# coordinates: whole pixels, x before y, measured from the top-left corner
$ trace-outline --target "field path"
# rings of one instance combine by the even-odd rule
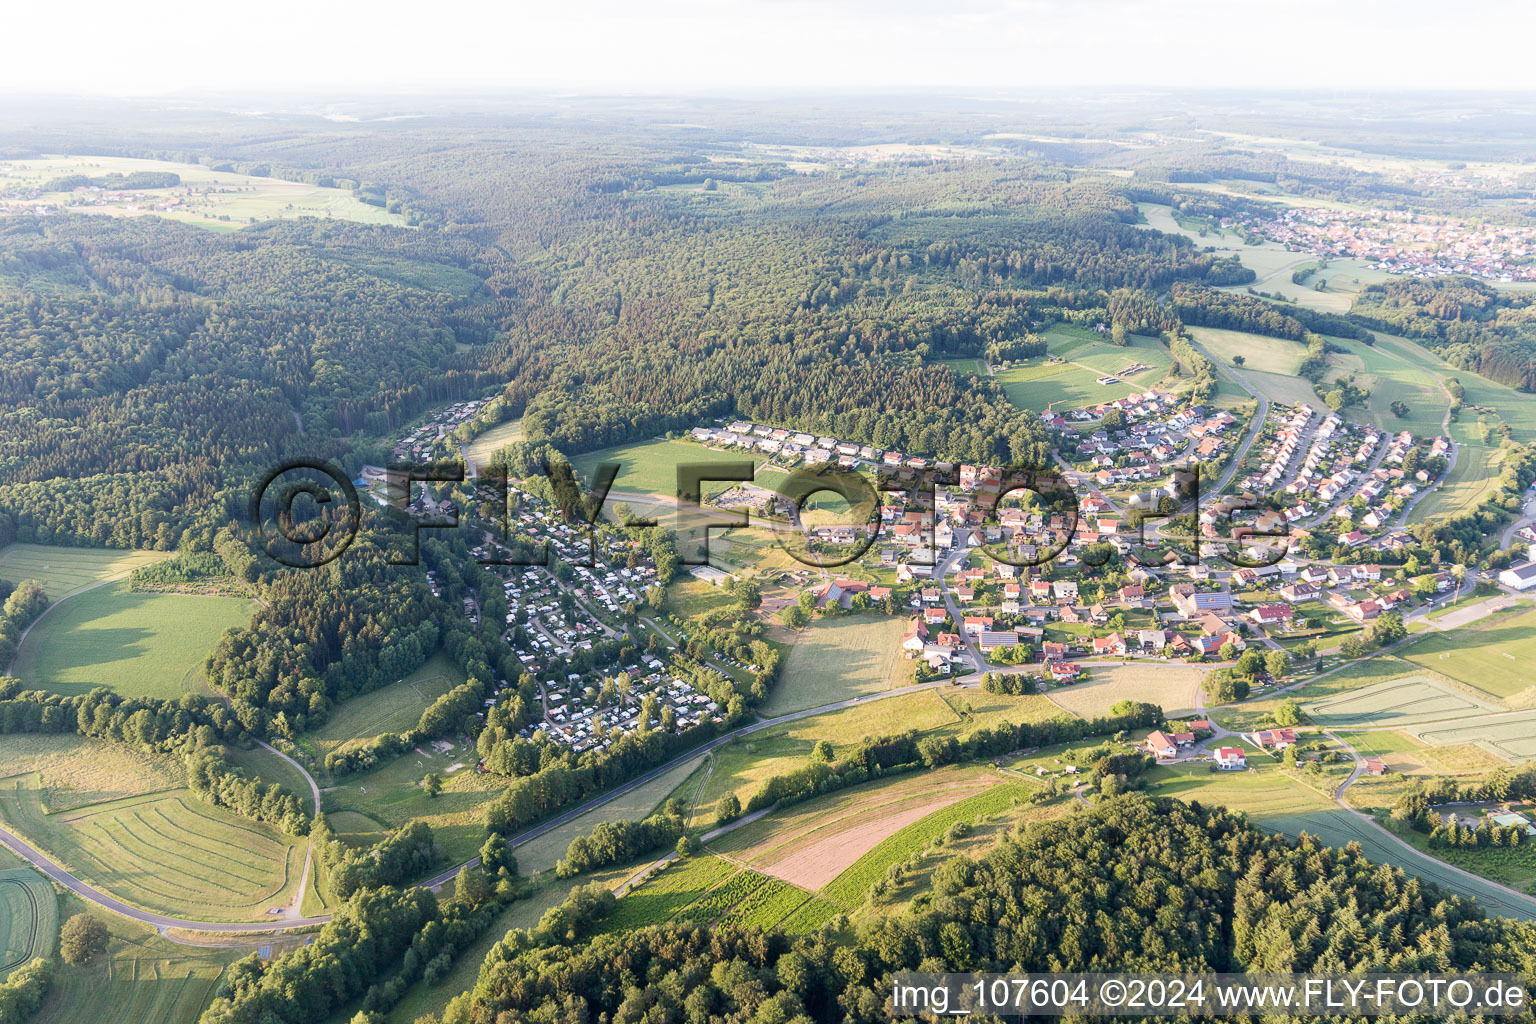
[[[1350,775],[1335,791],[1333,798],[1339,806],[1396,846],[1405,850],[1416,858],[1425,857],[1452,874],[1492,888],[1507,896],[1517,905],[1536,917],[1536,901],[1520,891],[1454,866],[1443,860],[1424,853],[1379,824],[1371,815],[1350,806],[1344,801],[1344,793],[1355,783],[1365,770],[1364,759],[1352,746],[1331,731],[1325,731],[1325,735],[1341,745],[1354,759],[1354,767]]]
[[[224,923],[189,921],[145,911],[125,903],[80,880],[10,831],[0,828],[0,841],[50,878],[88,901],[136,921],[150,925],[164,933],[165,928],[207,932],[255,933],[325,924],[329,917],[283,920],[280,925],[276,922]]]
[[[16,664],[19,660],[23,643],[31,631],[48,615],[67,600],[110,584],[118,582],[132,574],[132,569],[71,592],[50,603],[23,631],[15,641],[16,652],[6,670],[5,675],[14,674]]]
[[[285,917],[302,918],[301,905],[308,886],[313,864],[313,843],[309,841],[306,845],[306,856],[300,881],[292,903],[286,912]],[[301,764],[281,751],[262,740],[256,739],[256,743],[279,757],[299,771],[308,783],[311,790],[314,814],[318,815],[321,810],[321,792],[316,781]]]
[[[85,900],[138,922],[151,925],[172,941],[198,946],[198,941],[170,934],[169,930],[223,933],[253,933],[278,932],[326,924],[331,915],[312,917],[295,916],[306,884],[310,861],[306,859],[305,880],[288,915],[267,922],[204,922],[180,919],[145,911],[130,905],[82,881],[16,835],[0,827],[0,841],[49,877]],[[511,837],[508,845],[514,848],[576,819],[739,737],[787,723],[871,702],[954,685],[947,679],[861,696],[753,722],[726,733],[565,812]],[[452,882],[461,868],[479,866],[478,856],[419,884],[435,891]],[[313,801],[318,809],[320,789],[306,770],[282,752],[261,744],[298,768],[310,783]],[[706,840],[757,819],[769,809],[744,817],[706,835]]]

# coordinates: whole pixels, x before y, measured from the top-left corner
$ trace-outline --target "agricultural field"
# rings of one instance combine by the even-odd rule
[[[1409,517],[1409,522],[1414,523],[1455,516],[1476,509],[1497,492],[1504,455],[1503,449],[1480,444],[1463,443],[1458,445],[1456,461],[1443,483],[1416,505]]]
[[[867,850],[820,891],[820,895],[848,910],[855,910],[864,903],[875,881],[885,877],[891,865],[906,862],[942,836],[956,823],[974,824],[992,816],[1013,812],[1021,805],[1026,806],[1035,787],[1027,784],[1004,782],[932,812],[906,825]]]
[[[1134,336],[1126,347],[1117,347],[1095,332],[1057,324],[1046,333],[1050,354],[1066,360],[1061,363],[1029,361],[999,370],[994,377],[1014,405],[1020,408],[1034,410],[1078,408],[1115,400],[1150,387],[1163,379],[1173,362],[1167,351],[1157,340]],[[1147,364],[1152,368],[1121,379],[1121,383],[1099,384],[1098,378],[1137,362]]]
[[[1239,331],[1205,327],[1188,327],[1188,334],[1224,365],[1232,365],[1233,357],[1240,355],[1245,359],[1241,369],[1242,374],[1257,373],[1294,377],[1307,355],[1306,345],[1302,342]]]
[[[1417,738],[1430,744],[1455,746],[1474,743],[1509,761],[1520,762],[1536,759],[1536,710],[1494,718],[1471,719],[1451,723],[1422,726],[1409,731]]]
[[[1122,700],[1143,701],[1161,706],[1167,715],[1175,716],[1197,709],[1203,669],[1183,666],[1127,666],[1115,668],[1096,667],[1090,670],[1088,681],[1051,689],[1049,699],[1073,714],[1089,719],[1108,715],[1112,706]]]
[[[136,906],[160,913],[197,920],[242,921],[262,919],[272,907],[286,907],[294,901],[305,854],[305,842],[206,803],[182,789],[151,793],[59,811],[47,810],[37,773],[0,779],[0,820],[81,878]]]
[[[1251,768],[1247,771],[1214,771],[1211,764],[1198,762],[1156,766],[1148,771],[1149,790],[1152,794],[1244,811],[1257,820],[1322,810],[1335,806],[1328,794],[1339,781],[1327,776],[1308,785],[1299,773],[1285,771],[1276,761],[1255,752],[1245,744],[1239,744],[1248,750]]]
[[[895,832],[937,810],[981,792],[1004,780],[995,773],[974,768],[950,769],[934,772],[923,772],[867,783],[795,805],[732,831],[709,843],[709,849],[738,863],[812,891],[822,888],[871,848]]]
[[[128,745],[64,734],[0,734],[0,779],[34,773],[40,780],[42,799],[51,813],[147,793],[181,788],[186,785],[185,771],[180,759],[172,755],[132,750]]]
[[[715,750],[716,765],[699,800],[698,825],[709,825],[714,805],[724,794],[734,793],[744,806],[767,778],[801,768],[818,740],[827,739],[837,750],[857,743],[867,736],[891,735],[913,728],[925,733],[959,724],[960,717],[935,690],[924,690],[793,721],[748,735]]]
[[[124,695],[175,699],[188,692],[212,695],[202,675],[205,657],[228,628],[248,625],[258,606],[248,598],[132,591],[125,580],[81,592],[47,611],[30,630],[20,648],[12,671],[30,687],[68,695],[83,693],[102,685]]]
[[[569,822],[515,847],[513,851],[517,859],[520,873],[526,875],[553,869],[576,836],[588,834],[598,825],[606,822],[639,820],[648,816],[694,775],[701,759],[694,759],[621,796],[616,798]]]
[[[1497,613],[1479,621],[1453,630],[1420,634],[1401,652],[1403,658],[1426,670],[1448,677],[1517,706],[1529,706],[1536,702],[1536,692],[1528,667],[1536,660],[1536,610],[1518,607]]]
[[[345,776],[333,786],[322,789],[322,808],[329,818],[340,812],[356,812],[359,818],[343,818],[357,827],[358,839],[379,837],[364,832],[365,822],[376,822],[385,829],[395,829],[417,818],[430,825],[447,861],[462,862],[476,855],[485,835],[482,810],[505,786],[504,780],[477,774],[473,768],[478,757],[473,749],[457,745],[442,752],[423,747],[409,752],[369,772]],[[419,785],[424,774],[435,771],[444,777],[444,788],[437,797],[429,797]]]
[[[904,618],[871,613],[818,620],[800,632],[785,662],[779,680],[760,712],[770,717],[911,684],[905,670],[909,665],[899,646],[907,624]]]
[[[1302,708],[1310,719],[1325,728],[1395,727],[1482,715],[1502,709],[1423,675],[1410,675],[1304,704]]]
[[[1359,843],[1366,857],[1377,863],[1386,863],[1411,875],[1467,898],[1473,898],[1490,914],[1525,920],[1536,920],[1536,899],[1515,896],[1486,882],[1456,871],[1443,863],[1397,842],[1390,835],[1345,809],[1325,810],[1267,818],[1263,826],[1294,839],[1304,832],[1315,837],[1325,845],[1342,847],[1352,842]]]
[[[365,741],[386,732],[403,732],[415,728],[422,712],[440,696],[466,680],[463,672],[444,653],[438,653],[409,675],[396,682],[345,701],[335,708],[326,724],[301,736],[298,744],[321,764],[326,755],[355,741]]]
[[[57,961],[49,996],[30,1024],[91,1024],[122,1021],[149,1024],[194,1024],[215,996],[218,983],[228,965],[251,951],[249,946],[200,947],[176,944],[156,934],[152,928],[90,906],[71,896],[65,899],[64,917],[87,911],[109,928],[110,939],[107,953],[77,967]]]
[[[37,580],[42,584],[50,600],[55,602],[68,595],[91,586],[128,576],[133,569],[172,557],[171,552],[52,546],[17,543],[0,548],[0,578],[12,581]]]
[[[571,463],[583,479],[590,483],[599,464],[606,462],[619,462],[620,468],[613,484],[614,501],[622,500],[622,491],[658,496],[670,500],[677,494],[677,466],[687,464],[722,465],[751,461],[756,466],[762,465],[764,458],[745,452],[712,450],[695,444],[665,440],[654,440],[600,450],[575,457]],[[732,486],[729,482],[706,481],[701,486],[706,496],[720,493]]]
[[[57,898],[51,882],[32,868],[13,868],[0,871],[0,982],[8,977],[11,972],[34,959],[53,956],[59,923],[57,916]]]
[[[1420,436],[1433,436],[1442,433],[1450,399],[1442,384],[1445,376],[1461,374],[1424,349],[1415,345],[1416,353],[1410,354],[1386,342],[1378,334],[1378,342],[1372,346],[1353,339],[1330,337],[1329,342],[1345,351],[1329,355],[1330,361],[1342,371],[1354,373],[1358,384],[1372,393],[1365,408],[1351,407],[1344,412],[1351,419],[1369,423],[1394,432],[1406,429]],[[1408,406],[1408,414],[1400,419],[1389,410],[1393,401],[1400,401]]]
[[[506,445],[523,439],[522,420],[520,418],[506,421],[490,428],[478,436],[466,446],[467,454],[476,467],[483,467],[488,465],[492,455]]]
[[[669,920],[684,908],[701,898],[713,888],[737,872],[737,867],[719,857],[706,854],[670,862],[650,875],[642,884],[632,889],[620,899],[614,913],[602,927],[605,932],[621,932]]]
[[[1012,724],[1031,723],[1068,717],[1047,697],[1035,694],[1023,695],[991,694],[979,689],[968,688],[963,690],[939,690],[945,703],[955,712],[957,719],[954,723],[939,726],[929,731],[930,735],[964,737],[980,729],[991,728],[1004,723]]]
[[[1336,735],[1363,757],[1376,757],[1383,760],[1392,774],[1381,778],[1363,777],[1348,791],[1346,798],[1352,800],[1358,792],[1384,786],[1393,776],[1438,775],[1478,775],[1506,766],[1506,762],[1480,747],[1470,743],[1457,746],[1435,746],[1414,738],[1406,731],[1376,729],[1369,731],[1337,731]]]
[[[958,375],[970,374],[975,375],[986,375],[986,369],[984,359],[977,357],[964,357],[962,358],[947,358],[936,361],[943,365],[947,366]]]
[[[170,188],[125,190],[120,199],[99,191],[91,196],[92,205],[69,205],[82,198],[76,192],[43,193],[25,205],[63,207],[73,212],[126,217],[155,215],[222,232],[261,220],[304,217],[335,218],[374,224],[405,226],[405,218],[359,200],[350,190],[216,170],[201,165],[133,158],[53,155],[16,162],[1,180],[6,188],[35,187],[60,176],[81,175],[94,178],[114,173],[128,175],[138,172],[171,172],[179,175],[182,184]]]

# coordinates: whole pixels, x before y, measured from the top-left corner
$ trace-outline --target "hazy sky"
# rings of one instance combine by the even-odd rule
[[[206,90],[557,89],[692,91],[769,88],[1007,87],[1139,84],[1206,87],[1535,89],[1536,1],[1518,0],[1452,4],[1419,0],[1341,0],[1318,4],[1262,4],[1249,0],[824,0],[750,0],[741,3],[665,0],[553,0],[547,3],[413,2],[338,3],[333,0],[124,4],[85,0],[62,9],[40,3],[8,4],[0,25],[10,44],[0,68],[0,91],[140,94]]]

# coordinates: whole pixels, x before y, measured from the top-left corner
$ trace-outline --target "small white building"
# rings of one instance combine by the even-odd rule
[[[1241,748],[1223,747],[1216,751],[1216,762],[1219,768],[1226,770],[1231,770],[1247,768],[1246,756]]]

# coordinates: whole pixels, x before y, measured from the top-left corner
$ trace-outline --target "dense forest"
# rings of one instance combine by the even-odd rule
[[[593,1018],[705,1023],[712,1020],[885,1021],[892,975],[901,971],[1440,972],[1457,969],[1528,972],[1535,968],[1532,925],[1485,918],[1480,910],[1387,866],[1370,863],[1357,848],[1331,849],[1308,837],[1296,843],[1253,827],[1239,814],[1130,793],[1066,820],[1029,825],[976,861],[960,855],[943,864],[908,913],[865,921],[851,937],[819,934],[803,938],[729,927],[670,924],[572,942],[545,929],[512,933],[490,952],[473,991],[449,1005],[444,1024],[489,1024],[509,1020],[557,1022]]]

